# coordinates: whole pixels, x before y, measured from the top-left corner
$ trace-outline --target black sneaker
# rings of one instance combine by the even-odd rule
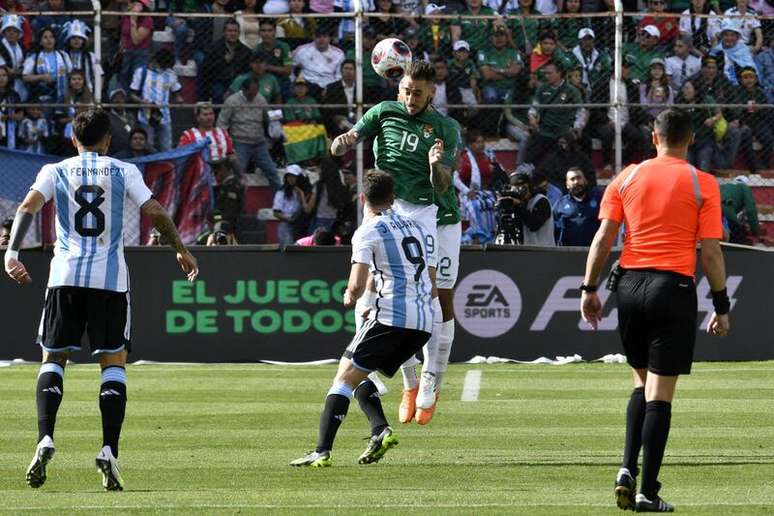
[[[623,510],[634,510],[635,506],[636,481],[627,468],[621,468],[619,471],[615,481],[614,492],[617,506]]]
[[[651,501],[642,494],[637,494],[636,497],[635,512],[674,512],[674,506],[666,502],[657,495]]]

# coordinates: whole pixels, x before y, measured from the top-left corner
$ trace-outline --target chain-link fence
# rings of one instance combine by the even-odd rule
[[[723,184],[730,229],[737,241],[752,241],[735,226],[740,216],[748,220],[747,229],[757,235],[774,219],[774,174],[771,163],[774,120],[774,13],[742,12],[745,4],[651,0],[641,6],[625,4],[617,19],[613,2],[532,0],[450,1],[440,5],[386,0],[319,2],[296,0],[188,2],[115,2],[93,5],[52,0],[42,5],[7,4],[2,26],[0,81],[0,144],[10,149],[61,156],[73,155],[70,120],[83,105],[103,104],[113,119],[111,155],[131,160],[210,138],[206,159],[213,165],[214,206],[242,230],[245,242],[289,241],[288,224],[294,237],[310,231],[317,218],[330,230],[335,220],[345,233],[356,221],[353,198],[357,185],[352,172],[370,167],[374,161],[367,141],[365,151],[334,162],[326,155],[330,140],[351,127],[370,105],[397,98],[397,83],[378,76],[369,64],[373,46],[386,37],[399,37],[411,48],[414,58],[432,61],[437,77],[433,108],[460,121],[469,150],[461,153],[456,185],[463,193],[477,173],[479,187],[487,188],[489,165],[496,162],[506,171],[535,169],[547,179],[555,198],[566,192],[567,169],[578,166],[591,184],[604,184],[625,165],[654,155],[650,137],[653,118],[668,105],[682,105],[694,115],[696,138],[689,160],[700,169],[714,172]],[[302,211],[301,224],[284,220],[284,209]],[[287,184],[297,182],[301,195]],[[294,193],[275,198],[283,189]]]

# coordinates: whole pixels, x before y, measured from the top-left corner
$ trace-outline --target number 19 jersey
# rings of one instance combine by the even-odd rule
[[[84,152],[78,156],[42,167],[31,189],[38,191],[47,201],[54,199],[56,210],[56,242],[48,280],[48,288],[67,286],[125,292],[129,290],[128,272],[123,251],[124,214],[127,209],[136,209],[152,197],[137,166],[91,152]],[[136,204],[127,206],[129,198]]]
[[[399,216],[388,210],[363,222],[352,237],[352,263],[369,264],[369,270],[374,279],[377,292],[374,312],[370,316],[386,326],[418,330],[431,333],[433,321],[432,296],[432,286],[428,271],[428,263],[435,264],[435,257],[428,253],[425,234],[421,226],[411,219]]]

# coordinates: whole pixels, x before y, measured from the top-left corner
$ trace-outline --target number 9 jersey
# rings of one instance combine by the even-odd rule
[[[47,201],[54,199],[56,210],[56,241],[48,283],[49,288],[67,286],[99,289],[124,293],[129,290],[128,273],[123,251],[124,213],[129,209],[136,209],[152,197],[137,166],[91,152],[85,152],[80,155],[57,163],[43,166],[31,188],[42,194]],[[126,203],[129,198],[134,203]]]
[[[390,209],[378,215],[364,221],[352,237],[352,263],[368,264],[377,291],[375,308],[368,317],[386,326],[410,329],[431,333],[433,323],[432,286],[427,267],[436,267],[437,257],[427,243],[427,236],[421,226],[411,219],[397,215]]]

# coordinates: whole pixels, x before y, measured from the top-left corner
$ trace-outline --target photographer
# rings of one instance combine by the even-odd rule
[[[510,188],[498,192],[496,208],[498,225],[496,243],[501,244],[517,244],[551,246],[555,246],[553,217],[550,202],[545,194],[535,187],[543,181],[539,174],[535,174],[531,177],[524,173],[512,173],[510,177]]]
[[[234,232],[234,225],[225,218],[221,212],[215,210],[208,215],[208,220],[209,224],[207,229],[197,236],[196,241],[197,245],[215,246],[234,245],[239,245],[239,244]],[[157,245],[149,241],[147,245]],[[153,234],[150,238],[153,239]]]
[[[224,220],[228,221],[232,226],[236,226],[239,215],[241,214],[244,202],[244,187],[239,177],[234,173],[233,162],[224,157],[209,163],[216,181],[213,191],[215,200],[215,209],[221,213]]]

